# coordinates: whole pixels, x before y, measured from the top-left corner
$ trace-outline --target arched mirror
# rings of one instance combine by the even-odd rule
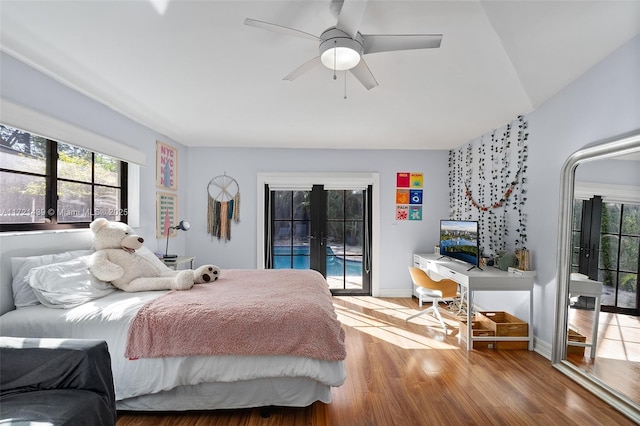
[[[559,216],[556,317],[552,361],[554,366],[636,421],[640,423],[640,288],[638,284],[640,273],[640,130],[588,146],[576,152],[566,160],[561,172]]]

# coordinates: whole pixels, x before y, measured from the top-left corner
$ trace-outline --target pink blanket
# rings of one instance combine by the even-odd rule
[[[131,359],[209,355],[290,355],[329,360],[345,360],[344,332],[334,310],[326,281],[318,272],[310,270],[223,270],[220,279],[211,284],[199,284],[186,291],[172,291],[148,303],[141,308],[130,325],[125,356]]]

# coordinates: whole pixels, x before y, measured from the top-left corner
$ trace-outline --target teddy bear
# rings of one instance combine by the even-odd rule
[[[214,265],[204,265],[194,270],[189,269],[176,271],[170,269],[149,250],[143,246],[144,240],[141,236],[135,234],[130,226],[120,222],[110,221],[104,218],[99,218],[90,223],[90,228],[94,235],[94,247],[96,251],[92,254],[88,263],[90,272],[97,278],[127,292],[133,292],[155,290],[187,290],[200,283],[210,283],[216,281],[220,274],[220,269]]]

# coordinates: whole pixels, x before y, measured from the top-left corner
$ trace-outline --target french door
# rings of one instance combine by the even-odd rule
[[[371,187],[364,189],[327,189],[322,185],[313,185],[311,189],[291,190],[274,190],[265,185],[265,237],[265,264],[267,268],[280,269],[313,269],[319,271],[327,279],[332,294],[353,295],[371,294]]]
[[[599,196],[581,202],[577,200],[574,204],[573,235],[573,252],[572,271],[582,273],[595,280],[603,282],[602,311],[640,316],[640,290],[638,286],[638,276],[640,272],[640,205],[619,203],[605,202]],[[592,306],[577,306],[588,308]]]

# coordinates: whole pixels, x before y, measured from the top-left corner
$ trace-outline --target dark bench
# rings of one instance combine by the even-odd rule
[[[0,423],[15,425],[28,424],[32,422],[44,422],[55,425],[90,425],[95,426],[108,425],[113,426],[116,422],[115,396],[110,358],[106,342],[97,340],[20,338],[10,337],[0,337]]]

